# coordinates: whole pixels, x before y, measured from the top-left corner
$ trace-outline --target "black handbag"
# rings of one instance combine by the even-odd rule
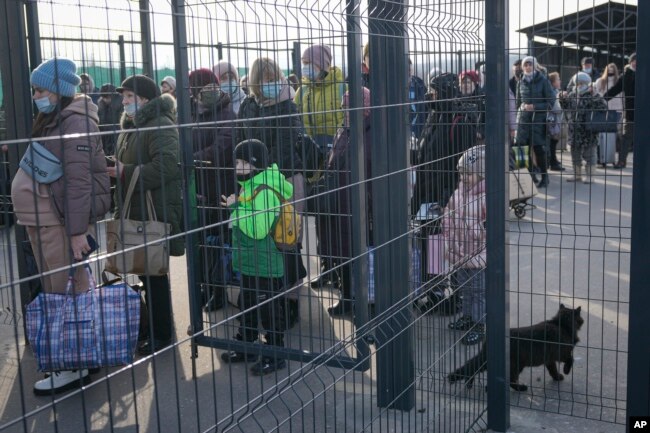
[[[620,119],[620,113],[614,110],[594,110],[586,114],[585,123],[585,129],[588,131],[598,133],[608,133],[617,132],[617,126]]]

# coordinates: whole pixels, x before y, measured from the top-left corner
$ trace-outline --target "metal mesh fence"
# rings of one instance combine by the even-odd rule
[[[488,35],[500,28],[489,20],[488,1],[355,1],[294,3],[152,0],[110,2],[50,0],[5,7],[0,16],[23,44],[2,61],[3,106],[0,144],[5,146],[0,189],[3,254],[0,272],[0,336],[6,361],[0,373],[0,431],[303,431],[485,431],[489,425],[488,408],[499,410],[497,387],[507,388],[507,374],[487,389],[486,361],[492,356],[519,388],[508,393],[511,406],[622,424],[626,418],[629,247],[631,240],[631,159],[620,172],[604,159],[631,126],[597,140],[603,170],[587,166],[578,183],[570,149],[577,148],[576,122],[580,107],[574,94],[526,95],[522,89],[534,73],[510,80],[509,95],[491,99],[489,87],[506,78],[485,75],[504,54],[508,64],[531,55],[548,67],[540,81],[553,92],[547,73],[557,71],[568,82],[572,59],[593,54],[597,67],[626,60],[634,49],[636,1],[573,10],[567,1],[509,2],[511,27],[529,36],[503,49],[490,44]],[[60,348],[49,341],[57,327],[29,325],[24,307],[46,302],[43,293],[64,292],[70,277],[77,292],[94,287],[84,268],[70,256],[91,250],[84,240],[88,233],[100,247],[87,260],[98,285],[91,315],[80,297],[70,297],[62,311],[47,303],[40,316],[68,315]],[[30,71],[52,57],[72,59],[83,79],[64,100],[65,81],[31,80],[33,99],[47,97],[54,111],[38,113],[29,98]],[[63,177],[43,184],[24,164],[24,156],[34,157],[34,143],[41,143],[63,162]],[[96,349],[105,356],[121,344],[128,360],[42,367],[56,359],[89,358]],[[484,341],[497,315],[511,325],[505,351],[489,351]],[[510,187],[505,231],[487,220],[488,210],[504,206],[505,198],[494,179]],[[111,342],[105,321],[112,314],[134,322]],[[505,304],[497,307],[487,294],[503,291],[489,277],[505,273]],[[499,141],[494,119],[505,117],[510,139]],[[502,231],[505,243],[485,246],[490,228]],[[121,311],[106,310],[111,289]],[[123,312],[130,295],[140,315]],[[557,113],[559,133],[552,132],[548,113]],[[605,19],[622,24],[608,32],[599,27]],[[493,170],[497,152],[510,170]],[[69,64],[57,63],[52,74],[62,74]],[[162,268],[143,267],[162,257]]]

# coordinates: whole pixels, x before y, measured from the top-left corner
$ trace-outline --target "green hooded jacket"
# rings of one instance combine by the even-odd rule
[[[282,194],[286,201],[293,196],[293,186],[280,172],[277,165],[272,166],[248,180],[240,182],[241,188],[237,202],[232,206],[233,268],[247,276],[256,276],[266,278],[281,278],[284,274],[283,253],[278,250],[270,233],[279,215],[280,200],[275,192]],[[274,190],[264,189],[255,194],[256,190],[263,184]]]
[[[315,137],[319,135],[335,136],[338,128],[343,123],[344,113],[341,108],[342,99],[347,89],[344,77],[342,72],[339,68],[332,66],[322,81],[318,82],[311,82],[305,77],[303,77],[304,85],[297,91],[294,101],[303,115],[303,120],[306,131],[310,136]],[[327,113],[314,114],[320,112],[325,112]]]

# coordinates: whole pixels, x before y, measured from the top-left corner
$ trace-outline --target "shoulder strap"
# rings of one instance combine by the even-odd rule
[[[284,199],[284,198],[278,191],[271,187],[265,184],[263,184],[254,190],[251,200],[254,200],[257,195],[264,190],[269,190],[271,191],[277,196],[281,203],[282,203],[287,200]]]
[[[140,171],[140,167],[138,164],[135,168],[130,181],[124,201],[124,207],[121,213],[121,219],[128,219],[130,214],[130,210],[132,197],[136,186]],[[152,220],[157,221],[157,217],[154,206],[151,191],[147,190],[145,194],[146,205],[149,219]]]
[[[130,211],[132,195],[133,195],[139,174],[140,166],[136,166],[132,175],[124,200],[124,205],[121,216],[122,216],[122,219],[128,219]]]

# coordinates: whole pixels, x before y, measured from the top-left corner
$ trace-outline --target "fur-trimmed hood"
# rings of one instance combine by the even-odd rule
[[[152,120],[162,116],[168,117],[172,122],[176,122],[176,100],[171,96],[167,94],[164,94],[151,100],[138,110],[132,119],[123,112],[120,122],[122,129],[131,129],[138,126],[142,127]]]

